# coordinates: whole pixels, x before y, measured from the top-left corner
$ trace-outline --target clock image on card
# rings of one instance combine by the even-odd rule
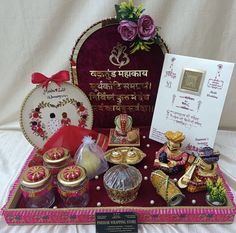
[[[64,126],[69,125],[74,125],[86,128],[92,128],[93,120],[93,116],[92,107],[89,100],[82,90],[75,86],[71,84],[64,82],[59,86],[55,83],[51,82],[46,89],[39,85],[30,92],[26,98],[23,104],[21,109],[20,124],[23,132],[28,141],[34,146],[38,148],[42,148],[46,141],[59,129]]]

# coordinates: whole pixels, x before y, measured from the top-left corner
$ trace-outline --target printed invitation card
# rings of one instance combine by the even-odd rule
[[[202,147],[208,146],[213,147],[223,107],[233,70],[234,64],[220,61],[210,60],[171,54],[166,54],[163,66],[160,83],[153,116],[149,138],[162,143],[166,143],[166,139],[164,133],[169,130],[174,131],[182,131],[185,135],[185,140],[183,144],[183,149],[189,152],[197,153]]]

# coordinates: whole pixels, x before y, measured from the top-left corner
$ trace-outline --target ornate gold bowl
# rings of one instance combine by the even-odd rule
[[[138,169],[132,166],[131,166],[123,164],[121,165],[116,165],[110,168],[104,175],[103,181],[108,195],[110,199],[114,202],[121,204],[123,204],[131,202],[136,199],[142,180],[142,176]]]

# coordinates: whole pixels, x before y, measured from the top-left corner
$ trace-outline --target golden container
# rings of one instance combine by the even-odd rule
[[[135,200],[138,194],[138,191],[140,187],[142,180],[142,176],[138,169],[132,166],[122,164],[120,165],[116,165],[110,168],[104,175],[103,181],[108,195],[110,199],[114,202],[121,204],[125,204],[131,202]]]
[[[185,197],[181,192],[177,186],[175,184],[170,178],[170,177],[166,175],[163,171],[159,170],[157,170],[151,173],[151,180],[152,184],[155,188],[157,193],[158,194],[166,201],[168,206],[175,206],[181,203],[184,197]]]

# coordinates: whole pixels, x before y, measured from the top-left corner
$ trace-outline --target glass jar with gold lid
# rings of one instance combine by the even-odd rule
[[[25,203],[25,207],[30,208],[46,208],[51,207],[55,200],[55,196],[52,187],[52,183],[51,185],[52,180],[51,175],[48,169],[42,166],[33,166],[25,170],[25,171],[22,176],[21,185],[22,194],[24,198]]]
[[[83,167],[76,165],[72,165],[65,168],[59,172],[57,176],[58,182],[58,191],[60,194],[61,198],[63,201],[65,207],[86,207],[89,201],[89,182],[86,171]]]
[[[48,168],[53,177],[53,186],[56,186],[57,179],[57,175],[60,170],[66,167],[72,163],[71,157],[69,152],[70,151],[65,148],[61,147],[54,147],[56,148],[51,148],[51,149],[47,151],[43,154],[44,166]]]

